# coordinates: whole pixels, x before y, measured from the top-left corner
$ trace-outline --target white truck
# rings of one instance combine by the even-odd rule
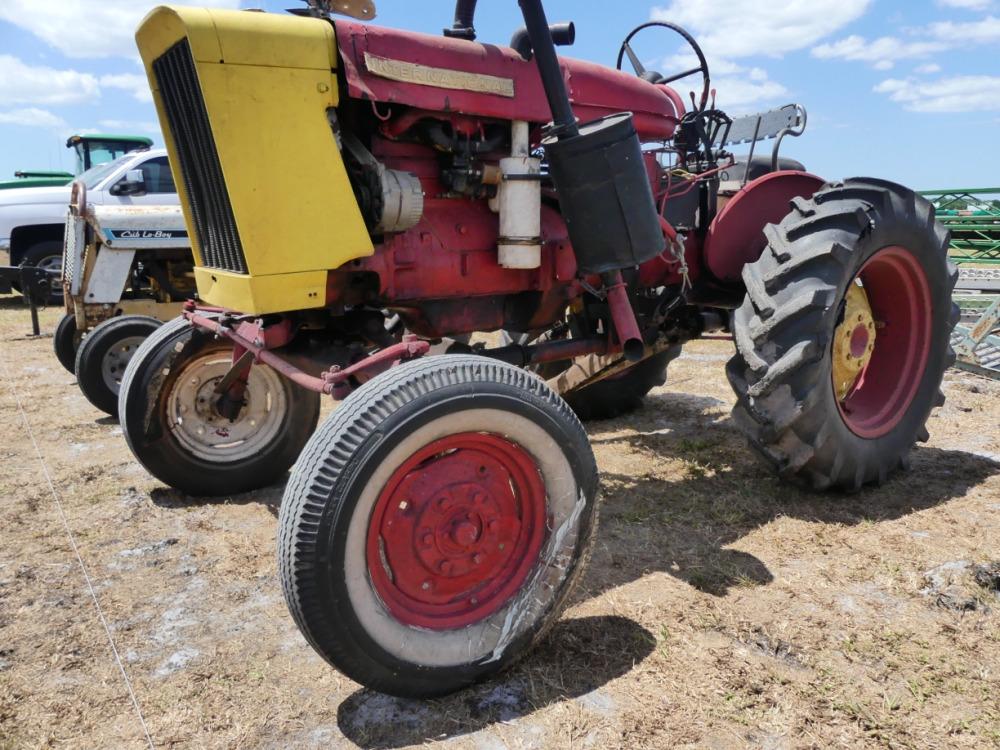
[[[0,266],[14,266],[27,265],[58,271],[61,267],[66,219],[66,208],[70,200],[71,186],[17,188],[0,191]],[[93,167],[76,178],[86,185],[90,205],[177,205],[179,201],[169,167],[166,151],[153,149],[131,152],[113,161]],[[52,285],[52,302],[62,298],[60,286]]]

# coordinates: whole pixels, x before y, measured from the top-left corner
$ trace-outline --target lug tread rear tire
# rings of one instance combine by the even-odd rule
[[[579,391],[566,394],[565,400],[580,419],[585,422],[599,420],[610,419],[631,413],[641,408],[644,398],[653,389],[667,383],[667,367],[681,352],[681,346],[675,346],[638,363],[618,377],[600,381]]]
[[[732,417],[754,448],[781,476],[819,489],[838,488],[854,492],[869,482],[882,483],[896,469],[906,466],[913,442],[928,439],[925,424],[931,409],[944,403],[940,378],[955,358],[947,337],[959,314],[950,297],[958,271],[947,259],[948,233],[935,219],[933,205],[910,190],[883,180],[857,178],[824,186],[810,199],[792,200],[790,213],[779,224],[767,226],[768,249],[742,272],[748,293],[734,320],[737,351],[725,368],[737,398]],[[837,430],[844,429],[830,385],[829,353],[840,298],[864,261],[879,247],[899,243],[891,238],[904,235],[916,243],[934,302],[931,347],[920,388],[901,426],[886,437],[855,444]]]

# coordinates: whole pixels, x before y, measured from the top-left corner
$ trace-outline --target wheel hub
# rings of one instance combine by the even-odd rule
[[[837,327],[834,334],[832,358],[834,387],[839,402],[845,400],[859,383],[870,361],[875,347],[876,331],[875,323],[868,297],[863,287],[855,281],[848,288],[845,298],[845,306],[843,320]]]
[[[126,368],[138,348],[144,340],[144,336],[131,336],[122,339],[107,351],[102,360],[101,365],[102,378],[107,388],[111,391],[117,393]]]
[[[219,397],[214,389],[232,365],[231,357],[228,353],[205,355],[190,362],[178,376],[168,399],[168,410],[171,428],[183,446],[194,454],[215,461],[223,452],[228,460],[255,454],[278,432],[286,405],[280,379],[270,368],[259,366],[251,367],[244,395],[244,405],[233,420],[220,414],[216,407]]]
[[[874,439],[887,434],[896,427],[907,413],[923,379],[930,353],[933,336],[933,301],[927,276],[917,256],[903,246],[888,246],[879,250],[866,260],[847,290],[843,320],[834,332],[832,351],[832,383],[839,411],[849,429],[861,438]]]
[[[369,573],[376,591],[390,612],[402,623],[437,630],[461,627],[481,620],[496,611],[517,592],[535,565],[545,533],[545,492],[537,469],[529,453],[499,436],[477,433],[466,433],[438,440],[414,455],[395,472],[378,498],[369,528],[367,552]]]

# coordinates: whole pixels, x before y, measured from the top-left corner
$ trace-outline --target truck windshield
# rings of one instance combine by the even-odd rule
[[[129,156],[122,156],[113,161],[95,166],[87,170],[79,175],[78,179],[83,181],[88,189],[94,189],[106,178],[128,160]]]
[[[136,142],[128,141],[100,140],[81,140],[73,145],[76,156],[77,166],[77,172],[82,174],[86,170],[98,165],[110,162],[137,148]]]

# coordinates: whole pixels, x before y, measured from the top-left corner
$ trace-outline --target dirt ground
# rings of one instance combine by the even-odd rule
[[[713,340],[691,345],[638,415],[589,426],[604,484],[601,530],[593,561],[574,602],[542,647],[513,671],[474,689],[434,702],[403,701],[363,690],[324,664],[301,638],[285,607],[276,577],[274,540],[281,487],[218,501],[187,497],[159,485],[131,458],[117,423],[92,409],[51,353],[51,338],[29,339],[27,312],[12,298],[0,298],[0,524],[0,747],[128,748],[151,744],[158,748],[399,748],[428,741],[441,748],[827,748],[831,747],[1000,748],[1000,571],[986,566],[1000,559],[1000,384],[952,370],[946,380],[947,404],[930,419],[931,442],[915,451],[911,472],[857,495],[810,494],[780,484],[755,459],[727,416],[733,400],[722,371],[732,344]],[[42,315],[43,330],[51,334],[59,311]]]

